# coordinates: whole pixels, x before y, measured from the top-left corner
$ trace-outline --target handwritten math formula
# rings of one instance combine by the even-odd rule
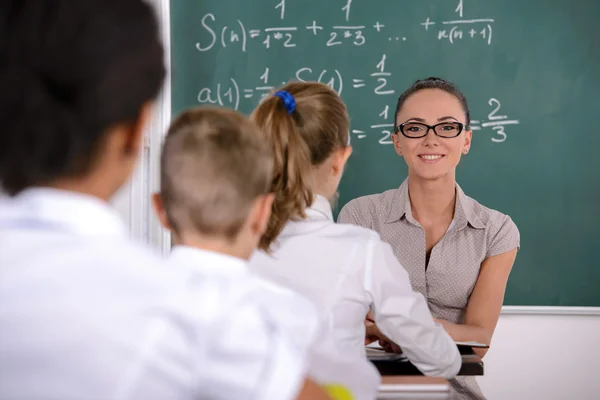
[[[239,46],[242,52],[246,52],[256,44],[267,49],[277,46],[284,48],[294,48],[298,46],[296,39],[303,34],[313,37],[311,44],[322,44],[328,47],[349,45],[358,47],[363,46],[370,40],[379,41],[383,40],[405,42],[409,39],[407,33],[399,31],[397,25],[387,26],[379,21],[372,21],[368,24],[357,24],[347,23],[329,26],[325,26],[314,20],[309,24],[301,26],[289,26],[285,25],[286,0],[279,0],[274,8],[280,15],[281,25],[263,28],[246,25],[241,19],[236,19],[236,23],[231,25],[220,24],[216,16],[212,13],[204,14],[200,21],[202,27],[206,34],[206,39],[198,40],[195,44],[196,49],[201,52],[207,52],[219,47]],[[455,11],[458,15],[457,19],[435,21],[426,15],[419,24],[422,31],[434,39],[447,42],[451,45],[462,40],[482,40],[490,46],[492,43],[494,18],[481,18],[469,19],[463,18],[463,0],[460,0]],[[345,20],[350,23],[350,14],[353,0],[343,0],[347,3],[340,9],[345,15]]]
[[[365,46],[374,47],[383,42],[402,43],[411,42],[410,32],[418,32],[429,40],[440,42],[445,46],[452,46],[464,41],[478,41],[484,46],[493,46],[495,20],[488,15],[465,18],[464,0],[456,0],[451,7],[452,18],[438,19],[425,15],[411,26],[386,23],[376,20],[365,23],[355,23],[358,17],[352,19],[355,3],[367,0],[338,0],[341,23],[329,26],[319,23],[317,13],[311,23],[296,25],[286,24],[286,15],[291,5],[298,5],[288,0],[271,0],[273,19],[278,22],[269,27],[248,25],[240,18],[228,18],[228,24],[221,24],[217,15],[209,13],[199,16],[198,23],[201,27],[201,37],[194,41],[195,51],[205,54],[215,53],[227,48],[244,53],[277,49],[278,55],[290,50],[289,63],[302,61],[294,58],[293,49],[302,46],[331,48],[336,47],[351,49]],[[392,72],[388,66],[391,62],[386,53],[380,53],[379,58],[372,61],[370,71],[351,74],[345,64],[335,68],[318,67],[318,58],[313,65],[305,61],[298,64],[298,68],[282,81],[282,73],[273,73],[275,69],[266,62],[251,85],[247,76],[243,79],[234,77],[199,88],[196,101],[201,104],[216,104],[237,109],[251,109],[265,96],[272,93],[273,89],[289,81],[317,81],[328,84],[343,98],[364,95],[366,100],[371,96],[383,96],[385,105],[373,115],[372,123],[359,126],[364,122],[359,120],[352,125],[351,140],[376,140],[381,144],[392,144],[391,136],[395,130],[393,123],[393,106],[399,94],[391,82]],[[518,125],[520,120],[507,117],[502,110],[501,100],[490,93],[488,100],[489,112],[486,118],[472,120],[470,126],[474,132],[489,133],[490,140],[499,144],[509,139],[509,125]],[[265,12],[269,12],[269,7],[265,5]],[[272,75],[279,77],[276,82]]]
[[[291,80],[302,81],[317,81],[327,84],[341,96],[347,91],[363,91],[365,95],[388,96],[390,104],[394,102],[399,93],[388,85],[388,80],[392,74],[386,68],[387,57],[384,53],[378,63],[374,65],[373,71],[366,77],[357,77],[345,78],[338,69],[331,70],[306,67],[298,68]],[[236,78],[229,78],[229,81],[218,83],[212,87],[206,87],[201,89],[198,94],[197,101],[201,104],[216,104],[239,110],[243,102],[249,101],[254,105],[259,100],[270,94],[277,85],[286,83],[280,82],[272,84],[270,77],[270,69],[266,66],[264,71],[257,81],[257,85],[252,87],[241,87]],[[486,120],[472,120],[470,126],[473,131],[491,130],[493,134],[491,141],[499,143],[504,142],[507,138],[506,126],[519,124],[519,120],[509,119],[507,115],[502,115],[500,100],[492,97],[487,104],[492,108]],[[353,139],[363,140],[380,134],[378,140],[380,144],[392,144],[391,135],[394,131],[394,125],[390,121],[394,118],[393,111],[390,115],[390,106],[388,103],[376,116],[377,120],[374,124],[351,131]]]
[[[470,129],[475,132],[484,129],[491,129],[493,133],[491,137],[492,141],[498,143],[504,142],[508,137],[504,126],[519,124],[519,120],[511,120],[505,115],[497,115],[500,111],[501,105],[500,101],[494,98],[490,98],[488,104],[493,107],[492,111],[487,115],[487,120],[471,120]],[[387,104],[378,115],[381,119],[380,123],[370,125],[368,130],[352,129],[351,134],[358,139],[364,139],[374,134],[379,134],[378,141],[381,144],[393,144],[391,136],[395,131],[394,124],[388,122],[390,108]]]

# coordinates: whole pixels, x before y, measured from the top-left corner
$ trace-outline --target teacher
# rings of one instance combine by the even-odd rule
[[[484,206],[465,194],[456,183],[455,172],[462,155],[467,155],[471,145],[470,114],[465,96],[450,82],[437,78],[429,78],[417,81],[398,98],[395,117],[395,132],[392,136],[395,151],[404,159],[408,167],[408,176],[399,188],[351,200],[341,211],[337,222],[354,224],[375,230],[391,245],[396,256],[409,273],[413,288],[425,296],[432,314],[456,341],[477,341],[489,345],[500,314],[506,286],[520,243],[519,231],[509,216]],[[450,381],[459,399],[485,399],[474,377],[460,376]],[[482,357],[485,351],[477,350]]]

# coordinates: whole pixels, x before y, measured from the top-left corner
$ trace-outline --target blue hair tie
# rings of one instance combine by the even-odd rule
[[[274,96],[281,98],[283,101],[288,114],[292,114],[296,109],[296,102],[294,96],[288,92],[284,90],[280,90],[275,93]]]

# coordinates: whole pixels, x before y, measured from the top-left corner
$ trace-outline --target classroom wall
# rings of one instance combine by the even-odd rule
[[[597,343],[600,336],[600,316],[534,315],[501,315],[493,340],[492,346],[485,358],[484,376],[478,379],[481,387],[488,400],[595,400],[600,399],[600,347]]]

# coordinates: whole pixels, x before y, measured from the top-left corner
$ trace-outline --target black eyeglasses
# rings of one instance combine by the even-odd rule
[[[426,136],[431,128],[437,136],[444,138],[451,138],[459,136],[464,128],[464,124],[457,122],[442,122],[432,126],[422,123],[409,121],[399,125],[395,128],[397,132],[401,132],[406,138],[421,138]]]

